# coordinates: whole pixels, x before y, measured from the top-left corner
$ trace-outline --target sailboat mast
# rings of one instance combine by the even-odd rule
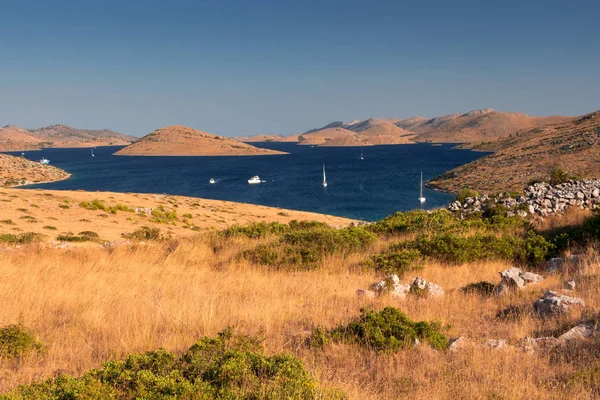
[[[423,197],[422,184],[423,186],[422,182],[423,174],[421,171],[420,187],[420,197],[421,199]]]
[[[325,167],[323,163],[323,182],[325,185],[326,181]]]

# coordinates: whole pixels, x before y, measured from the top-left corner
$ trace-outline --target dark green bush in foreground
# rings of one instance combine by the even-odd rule
[[[423,257],[430,257],[445,263],[459,264],[483,260],[510,260],[515,262],[526,263],[530,265],[537,265],[552,253],[554,246],[540,235],[530,232],[523,238],[511,235],[498,236],[494,234],[485,234],[479,233],[468,236],[462,236],[451,233],[432,235],[420,234],[413,240],[398,243],[390,247],[388,254],[410,249],[417,250]]]
[[[387,275],[392,274],[396,274],[402,279],[407,272],[422,270],[424,258],[421,252],[417,249],[401,249],[387,253],[373,256],[371,260],[367,261],[366,266],[372,266],[377,271]]]
[[[24,328],[18,325],[11,325],[0,328],[0,359],[8,359],[27,355],[35,351],[38,352],[43,351],[44,345],[36,339],[36,337],[30,332]]]
[[[181,358],[163,349],[142,354],[129,355],[125,360],[107,362],[102,368],[90,371],[78,378],[63,376],[40,383],[21,387],[8,395],[5,399],[51,399],[55,400],[80,399],[271,399],[341,399],[346,397],[339,392],[323,391],[305,370],[301,361],[290,355],[281,354],[268,357],[264,355],[259,342],[249,337],[234,335],[228,329],[215,337],[205,337],[195,344]]]
[[[445,349],[448,345],[448,340],[442,331],[440,322],[413,321],[395,307],[386,307],[378,312],[361,310],[361,316],[356,320],[351,322],[347,325],[342,325],[329,331],[318,328],[314,330],[310,341],[313,346],[320,346],[330,342],[357,344],[380,351],[394,351],[412,346],[416,339],[423,340],[436,349]]]

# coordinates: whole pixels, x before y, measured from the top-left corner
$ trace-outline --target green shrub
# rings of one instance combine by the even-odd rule
[[[94,239],[98,239],[99,237],[99,236],[96,232],[90,231],[81,231],[83,232],[79,232],[79,236],[88,237],[86,238]]]
[[[412,346],[415,339],[427,341],[434,349],[445,349],[448,345],[448,340],[442,331],[440,322],[413,321],[395,307],[386,307],[379,312],[362,310],[359,318],[346,325],[341,325],[327,332],[321,328],[314,330],[309,342],[315,346],[323,345],[329,342],[357,344],[380,351],[395,351]]]
[[[241,236],[254,239],[263,238],[268,235],[280,235],[290,230],[288,225],[276,222],[270,223],[260,222],[244,226],[234,225],[222,231],[221,235],[227,238],[232,237]]]
[[[466,294],[477,294],[484,297],[488,297],[492,296],[495,290],[496,286],[495,284],[485,281],[481,281],[479,282],[471,283],[461,288],[461,291]]]
[[[423,256],[418,249],[402,249],[392,252],[373,256],[371,260],[374,268],[377,271],[387,275],[392,274],[396,274],[401,278],[408,272],[420,270],[423,268]]]
[[[471,189],[464,188],[459,191],[454,199],[462,203],[464,203],[467,198],[470,197],[474,197],[479,196],[479,193]]]
[[[135,212],[132,208],[122,204],[117,204],[114,206],[110,206],[106,204],[103,200],[96,199],[89,202],[85,201],[80,203],[79,206],[86,209],[91,210],[100,210],[114,214],[115,214],[119,211],[130,212]],[[60,208],[69,208],[68,206],[64,207],[61,204]]]
[[[165,239],[161,233],[160,228],[151,228],[147,226],[143,226],[139,229],[138,229],[131,233],[123,233],[122,236],[127,239],[139,241],[160,241]]]
[[[361,227],[352,227],[341,229],[336,229],[328,227],[314,227],[310,226],[306,228],[292,228],[273,243],[260,245],[253,249],[241,253],[247,258],[258,263],[279,268],[304,269],[316,268],[326,255],[338,254],[346,256],[354,252],[366,250],[376,239],[375,235]]]
[[[57,230],[57,228],[53,226],[52,226],[47,225],[43,227],[43,229],[52,230]]]
[[[35,242],[41,240],[41,235],[33,232],[28,232],[17,235],[11,234],[0,234],[0,243],[17,244],[27,244]]]
[[[562,166],[558,165],[554,165],[549,172],[549,183],[552,185],[556,185],[560,184],[565,183],[573,179],[576,179],[576,177],[572,176],[566,172]]]
[[[99,369],[89,371],[78,379],[65,376],[18,388],[8,395],[8,399],[22,399],[26,398],[47,399],[201,399],[337,399],[345,398],[339,393],[323,390],[304,368],[302,362],[291,355],[281,354],[265,356],[259,342],[252,338],[232,334],[229,329],[214,337],[204,337],[180,357],[161,349],[141,354],[130,355],[124,360],[109,362]]]
[[[151,221],[156,223],[160,223],[169,224],[173,223],[178,220],[177,214],[175,210],[169,210],[163,207],[164,206],[159,206],[151,212],[151,217],[152,215]]]
[[[15,223],[10,219],[3,219],[5,220],[0,220],[0,223],[7,225],[15,225]]]
[[[12,358],[25,356],[33,352],[40,352],[44,350],[45,346],[30,332],[21,326],[17,325],[11,325],[0,328],[0,359],[5,358]]]

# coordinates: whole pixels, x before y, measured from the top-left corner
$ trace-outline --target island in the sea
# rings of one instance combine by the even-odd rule
[[[158,129],[143,137],[134,143],[116,152],[115,155],[140,156],[245,156],[286,154],[284,152],[256,147],[230,138],[223,137],[180,125],[174,125]]]

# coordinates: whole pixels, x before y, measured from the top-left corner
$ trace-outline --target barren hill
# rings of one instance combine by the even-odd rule
[[[512,112],[508,113],[498,111],[491,109],[481,109],[462,114],[452,114],[438,117],[423,121],[418,119],[412,124],[403,125],[402,121],[396,125],[403,126],[418,134],[415,140],[420,141],[443,142],[457,142],[478,143],[507,137],[521,130],[528,130],[545,125],[571,121],[573,117],[554,116],[546,117],[536,117],[521,113]]]
[[[550,169],[558,165],[569,174],[583,178],[600,177],[600,111],[575,118],[569,122],[548,125],[535,128],[495,143],[491,146],[484,146],[483,149],[497,151],[492,154],[447,172],[430,182],[430,186],[452,191],[469,188],[482,192],[490,192],[513,189],[520,190],[531,180],[547,180]]]
[[[114,154],[121,155],[170,156],[206,156],[263,155],[286,154],[278,151],[259,148],[253,146],[233,139],[218,136],[198,130],[183,126],[174,125],[158,129],[145,136],[138,141],[118,151]]]
[[[13,125],[8,125],[0,128],[0,151],[11,151],[34,150],[40,148],[38,139],[27,130]]]
[[[96,130],[78,129],[63,125],[53,125],[46,127],[31,130],[22,128],[12,125],[8,125],[0,129],[0,151],[8,151],[31,150],[52,147],[87,147],[117,145],[128,145],[138,139],[135,137],[126,135],[106,129],[102,130]]]
[[[43,165],[39,163],[28,160],[22,157],[17,157],[9,155],[0,154],[0,187],[11,186],[15,186],[34,183],[51,182],[66,179],[71,175],[64,170],[48,165]]]
[[[405,130],[399,127],[394,124],[395,119],[389,120],[372,118],[362,121],[352,121],[347,123],[339,121],[331,123],[320,129],[312,130],[308,131],[300,136],[300,144],[305,144],[325,146],[366,146],[384,144],[401,144],[412,143],[413,133]]]
[[[257,134],[259,135],[249,136],[237,137],[235,139],[241,142],[278,142],[282,140],[282,137],[278,135],[272,134]]]
[[[31,130],[30,133],[46,144],[44,147],[87,147],[113,145],[127,145],[139,139],[132,136],[126,135],[107,129],[98,130],[78,129],[65,125],[57,124],[37,129]]]

